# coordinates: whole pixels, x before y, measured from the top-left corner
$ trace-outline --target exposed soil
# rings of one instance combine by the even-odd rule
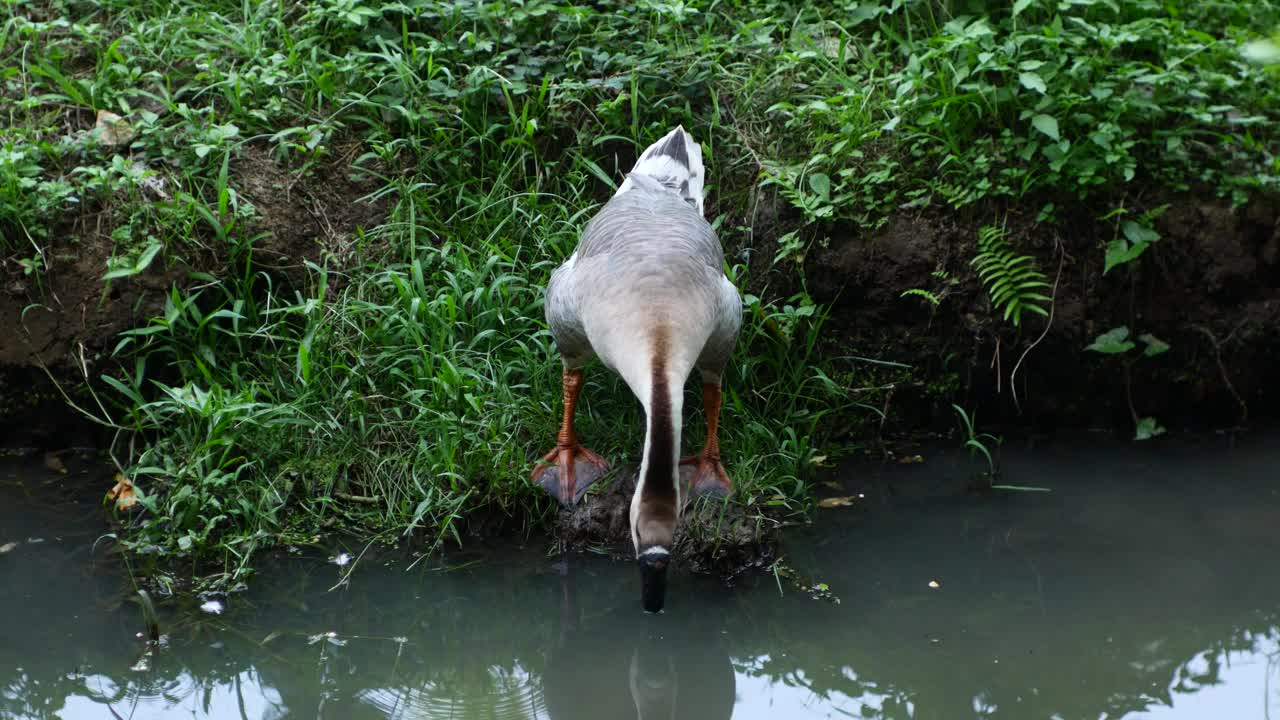
[[[86,371],[95,380],[123,330],[140,326],[163,311],[165,296],[171,287],[196,284],[186,278],[189,271],[201,271],[223,278],[231,268],[224,247],[194,245],[182,256],[163,254],[144,273],[106,285],[102,278],[112,251],[113,216],[109,208],[99,208],[70,220],[50,234],[59,240],[46,255],[54,259],[38,282],[25,275],[16,262],[0,262],[0,446],[67,446],[66,430],[76,428],[76,440],[92,445],[93,431],[83,426],[84,417],[68,410],[49,380],[50,373],[69,391],[83,383]],[[229,163],[230,186],[257,211],[248,231],[253,238],[254,267],[271,273],[277,283],[300,285],[307,279],[306,262],[321,264],[327,254],[338,264],[350,259],[357,230],[369,230],[386,218],[386,203],[360,201],[379,186],[369,177],[352,177],[349,169],[355,145],[337,151],[334,158],[299,177],[296,169],[279,165],[261,148],[249,144]]]
[[[915,369],[895,393],[889,422],[900,430],[953,422],[949,389],[959,389],[963,406],[978,409],[985,420],[1044,430],[1098,426],[1131,433],[1133,413],[1155,416],[1165,426],[1195,428],[1238,426],[1280,416],[1280,334],[1280,201],[1273,197],[1236,210],[1220,201],[1181,196],[1146,203],[1151,206],[1169,202],[1169,210],[1155,222],[1161,237],[1139,260],[1103,274],[1104,248],[1115,230],[1083,212],[1053,230],[1034,224],[1032,215],[1009,214],[1010,243],[1017,251],[1032,254],[1050,281],[1057,281],[1052,319],[1027,314],[1020,332],[993,314],[988,297],[970,265],[982,219],[936,212],[899,216],[866,237],[847,237],[814,254],[805,267],[814,300],[835,306],[828,326],[828,350],[911,364]],[[1083,350],[1100,334],[1116,326],[1128,326],[1132,339],[1149,332],[1172,346],[1167,354],[1134,361],[1127,391],[1122,360]],[[924,288],[942,297],[936,310],[919,297],[901,297],[910,288]]]
[[[333,259],[332,266],[349,267],[359,232],[367,232],[383,222],[387,213],[385,201],[364,199],[382,185],[367,173],[353,177],[351,162],[363,147],[357,143],[348,143],[335,151],[335,156],[299,179],[295,169],[279,165],[264,150],[251,146],[231,165],[230,171],[237,180],[240,194],[254,206],[258,220],[254,228],[260,240],[255,242],[254,263],[295,285],[303,282],[307,275],[306,262],[320,264],[325,254]]]

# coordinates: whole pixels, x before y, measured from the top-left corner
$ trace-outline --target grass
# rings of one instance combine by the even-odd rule
[[[764,0],[575,5],[536,0],[484,3],[327,1],[303,4],[218,1],[108,2],[7,2],[0,12],[0,86],[5,108],[0,134],[0,256],[32,283],[104,246],[104,287],[155,270],[183,269],[156,317],[122,335],[100,380],[109,389],[91,413],[133,437],[121,454],[144,508],[120,535],[136,551],[214,562],[212,583],[235,584],[250,572],[255,551],[284,542],[306,542],[335,524],[388,539],[416,531],[432,542],[457,538],[460,519],[479,507],[495,507],[531,523],[547,520],[552,507],[526,480],[533,459],[552,441],[558,413],[558,362],[542,320],[541,287],[642,146],[681,122],[703,142],[710,170],[709,210],[728,250],[729,272],[748,293],[748,322],[728,377],[723,447],[743,504],[756,509],[806,507],[806,474],[829,429],[868,419],[875,399],[853,394],[866,365],[817,354],[826,310],[812,303],[792,267],[835,234],[876,226],[902,207],[1038,204],[1044,223],[1076,200],[1119,205],[1136,188],[1205,189],[1236,201],[1276,189],[1275,70],[1245,61],[1238,47],[1280,21],[1276,3],[1104,1],[1059,4],[1022,0],[987,14],[980,3],[886,2],[823,10]],[[298,181],[332,171],[361,178],[380,219],[315,242],[314,261],[286,278],[264,257],[260,209],[246,200],[248,156],[268,158]],[[587,443],[616,462],[631,458],[640,444],[639,408],[619,380],[598,366],[589,372],[579,426]]]

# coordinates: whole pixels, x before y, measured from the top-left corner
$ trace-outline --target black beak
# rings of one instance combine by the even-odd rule
[[[669,556],[665,554],[651,555],[641,555],[638,559],[641,577],[641,597],[643,609],[650,613],[657,613],[663,610],[667,583],[667,571],[669,563]]]

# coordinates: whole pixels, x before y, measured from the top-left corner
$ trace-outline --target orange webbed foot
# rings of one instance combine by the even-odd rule
[[[532,480],[560,502],[563,506],[570,507],[576,505],[591,486],[606,474],[610,465],[600,456],[579,444],[558,446],[543,457],[543,462],[552,464],[538,466],[531,474]]]
[[[703,452],[697,455],[686,457],[680,460],[681,479],[690,498],[706,496],[717,497],[728,497],[732,491],[732,484],[719,458]]]

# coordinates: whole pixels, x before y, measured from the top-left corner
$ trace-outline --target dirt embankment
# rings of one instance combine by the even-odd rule
[[[169,288],[202,284],[186,277],[194,270],[225,278],[232,271],[228,249],[201,237],[163,251],[144,273],[108,284],[103,279],[114,245],[112,232],[121,220],[113,207],[105,204],[69,218],[50,233],[49,267],[38,279],[25,273],[15,258],[0,258],[0,445],[50,447],[93,444],[102,436],[79,414],[70,410],[50,380],[51,375],[78,401],[95,406],[82,387],[86,371],[95,381],[108,364],[122,331],[143,325],[152,317],[162,314]],[[278,283],[299,284],[306,280],[306,262],[320,263],[326,253],[339,263],[348,258],[357,229],[369,230],[384,221],[386,203],[359,201],[379,187],[368,178],[352,178],[349,155],[361,147],[355,144],[343,156],[304,175],[274,162],[265,150],[247,145],[229,166],[231,185],[256,211],[250,232],[255,269],[270,272]]]
[[[823,334],[827,352],[906,363],[912,370],[896,372],[884,430],[905,432],[956,425],[951,402],[979,411],[980,421],[1042,430],[1101,426],[1131,432],[1134,415],[1153,416],[1169,428],[1243,425],[1280,415],[1280,233],[1280,198],[1270,197],[1236,210],[1207,194],[1159,197],[1144,206],[1169,205],[1154,225],[1161,237],[1136,261],[1103,274],[1104,247],[1118,232],[1087,207],[1051,226],[1033,222],[1040,201],[1002,212],[931,209],[901,212],[875,232],[830,228],[803,264],[804,280],[815,301],[833,306]],[[193,269],[226,276],[228,254],[199,241],[161,256],[146,273],[107,285],[101,280],[112,248],[110,207],[69,220],[58,232],[62,251],[37,283],[11,261],[0,270],[0,427],[6,445],[66,446],[77,419],[50,385],[45,367],[70,388],[101,372],[121,332],[161,312],[167,290]],[[349,259],[356,230],[373,228],[386,217],[386,204],[358,202],[377,188],[370,181],[353,179],[347,169],[357,147],[301,177],[250,145],[231,164],[232,185],[256,210],[253,262],[284,284],[303,282],[306,262]],[[1028,314],[1020,331],[998,317],[972,267],[978,228],[1004,215],[1011,248],[1034,255],[1039,268],[1055,283],[1051,320]],[[1120,359],[1083,350],[1099,334],[1119,325],[1129,327],[1132,336],[1149,333],[1170,344],[1172,350],[1155,358],[1138,358],[1128,370]],[[936,307],[904,290],[926,289],[940,299]],[[786,211],[776,211],[764,225],[786,224]],[[780,285],[777,271],[753,275],[768,278],[774,293]],[[753,256],[771,258],[775,247],[762,247]],[[761,243],[771,243],[773,235],[760,231]]]
[[[1170,206],[1154,223],[1161,237],[1138,260],[1103,273],[1105,247],[1119,231],[1084,212],[1053,227],[1034,224],[1035,202],[1008,214],[1009,243],[1017,252],[1031,254],[1054,287],[1051,319],[1025,314],[1021,331],[997,316],[972,267],[977,231],[992,216],[931,211],[895,216],[882,229],[862,236],[836,238],[806,261],[805,273],[815,301],[834,305],[827,331],[829,350],[913,365],[910,381],[896,388],[889,423],[898,429],[956,423],[950,402],[979,410],[980,420],[1040,430],[1102,426],[1132,433],[1134,416],[1153,416],[1170,429],[1243,426],[1280,417],[1280,198],[1267,198],[1235,210],[1223,201],[1180,195],[1149,203]],[[1168,353],[1141,358],[1142,344],[1129,353],[1131,368],[1120,358],[1084,350],[1098,335],[1118,326],[1128,327],[1132,341],[1148,333],[1171,345]],[[939,296],[938,306],[902,292],[916,287]]]

